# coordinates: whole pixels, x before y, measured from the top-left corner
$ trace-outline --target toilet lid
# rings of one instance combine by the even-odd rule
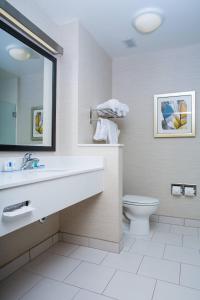
[[[159,200],[155,198],[148,197],[135,195],[125,195],[123,198],[123,203],[124,203],[127,204],[125,203],[132,205],[130,204],[139,205],[154,205],[159,204]]]

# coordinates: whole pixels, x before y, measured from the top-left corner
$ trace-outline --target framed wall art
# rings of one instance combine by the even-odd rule
[[[190,91],[186,92],[164,94],[154,95],[154,137],[195,137],[195,91]]]
[[[31,117],[32,127],[32,137],[31,137],[33,141],[42,141],[43,139],[43,108],[41,107],[32,107],[31,111],[32,119]]]

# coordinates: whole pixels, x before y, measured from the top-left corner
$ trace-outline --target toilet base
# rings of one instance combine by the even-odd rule
[[[136,218],[129,220],[131,221],[130,224],[130,233],[137,235],[149,235],[150,233],[149,217],[143,218],[139,217],[141,218]]]

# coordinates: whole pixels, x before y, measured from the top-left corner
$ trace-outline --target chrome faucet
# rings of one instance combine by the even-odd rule
[[[22,170],[32,169],[36,166],[38,165],[39,160],[38,158],[34,158],[32,157],[32,153],[28,153],[30,152],[26,153],[25,154],[23,158],[21,169]]]

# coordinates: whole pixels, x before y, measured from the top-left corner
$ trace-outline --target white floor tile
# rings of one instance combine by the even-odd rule
[[[176,285],[171,284],[164,282],[159,282],[158,280],[154,294],[153,300],[199,300],[200,298],[200,293],[199,291],[188,288],[183,287]]]
[[[164,257],[164,258],[178,262],[186,263],[196,265],[200,265],[200,255],[198,250],[194,249],[179,247],[171,246],[167,246],[165,250]]]
[[[109,284],[106,288],[104,292],[105,295],[108,296],[121,300],[134,300],[132,299],[141,300],[151,300],[151,299],[155,285],[155,280],[142,277],[137,275],[124,272],[118,271],[112,279]]]
[[[39,299],[46,300],[70,300],[75,298],[73,298],[79,290],[78,288],[66,285],[66,284],[54,281],[55,280],[46,279],[44,279],[41,281],[25,295],[22,298],[22,300],[37,300],[35,299],[41,300]]]
[[[130,250],[130,253],[134,252],[137,253],[144,255],[160,258],[163,256],[165,245],[163,244],[150,241],[140,240],[136,240],[136,241],[133,245]]]
[[[139,254],[131,254],[127,253],[123,252],[125,253],[117,254],[111,253],[107,255],[103,262],[102,261],[102,265],[120,270],[125,271],[136,273],[142,260],[143,256]]]
[[[198,230],[197,228],[182,226],[176,225],[172,225],[171,227],[171,231],[172,233],[181,234],[192,236],[198,236]]]
[[[59,280],[63,281],[80,263],[80,261],[70,258],[49,253],[47,255],[45,252],[45,255],[42,255],[37,258],[27,265],[25,268],[26,269],[30,271],[52,279]]]
[[[200,250],[200,238],[191,236],[184,236],[183,239],[183,247],[191,248]]]
[[[181,267],[181,273],[180,284],[185,286],[197,289],[200,289],[200,267],[189,265],[182,264]]]
[[[161,259],[154,258],[148,257],[144,257],[144,258],[140,267],[138,274],[146,276],[153,278],[162,280],[178,284],[179,282],[180,268],[180,264],[178,263],[168,261]]]
[[[81,246],[73,252],[70,256],[70,257],[86,261],[93,263],[99,264],[103,260],[107,253],[107,252],[101,250],[85,247]]]
[[[84,262],[74,271],[65,279],[65,282],[81,288],[82,288],[99,293],[102,293],[108,283],[112,277],[115,271],[114,269],[108,268],[101,266]]]
[[[169,224],[155,222],[151,222],[150,225],[151,229],[155,232],[170,232],[171,225]]]
[[[152,240],[152,241],[156,242],[169,244],[171,245],[182,246],[182,235],[179,235],[174,233],[170,233],[156,232],[153,237]]]
[[[49,249],[49,252],[60,255],[64,256],[68,256],[73,252],[79,248],[79,246],[72,244],[64,242],[59,242],[54,245],[54,246]]]
[[[0,283],[0,299],[5,300],[15,300],[20,298],[21,297],[35,285],[42,279],[42,277],[28,272],[22,271],[18,271]]]
[[[107,300],[112,299],[105,296],[94,293],[89,291],[81,290],[80,291],[76,297],[75,296],[74,300]]]

